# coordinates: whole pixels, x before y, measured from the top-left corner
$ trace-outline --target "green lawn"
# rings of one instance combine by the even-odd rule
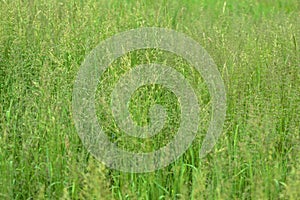
[[[38,1],[0,0],[0,199],[189,199],[300,199],[300,50],[300,2],[296,0],[252,0],[246,1],[230,0],[226,1],[208,0],[199,1],[193,0],[176,1],[168,0],[149,1],[143,0],[139,1],[79,0],[42,0]],[[167,167],[150,173],[127,173],[109,169],[90,154],[82,143],[76,131],[72,115],[72,95],[74,82],[81,64],[90,51],[100,42],[120,32],[140,27],[160,27],[172,29],[185,34],[197,41],[213,58],[224,80],[227,96],[227,114],[222,135],[211,153],[203,159],[198,158],[201,142],[206,132],[211,115],[211,99],[205,83],[199,74],[183,59],[168,52],[152,49],[131,52],[116,60],[104,73],[100,80],[96,94],[96,103],[97,115],[106,133],[123,148],[136,152],[149,152],[165,145],[174,135],[180,124],[180,106],[173,93],[158,85],[151,85],[139,88],[131,98],[129,109],[137,124],[146,125],[149,120],[148,109],[156,102],[167,108],[168,118],[163,130],[152,139],[138,139],[128,136],[120,130],[114,121],[110,108],[110,95],[114,85],[123,74],[138,64],[154,62],[159,63],[167,63],[183,75],[195,89],[201,107],[199,132],[191,147],[178,159]]]

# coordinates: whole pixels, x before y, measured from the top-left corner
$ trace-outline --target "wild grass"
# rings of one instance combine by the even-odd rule
[[[102,0],[72,1],[44,0],[14,1],[0,0],[0,185],[0,199],[295,199],[299,198],[300,178],[300,99],[299,24],[300,8],[299,1],[293,0],[260,1],[256,0],[244,1],[230,0],[226,1],[206,0],[201,1],[185,0],[180,2],[172,1],[116,1]],[[207,129],[207,123],[210,118],[210,97],[205,84],[200,76],[184,60],[168,53],[155,50],[148,50],[130,53],[115,61],[100,79],[96,96],[98,118],[102,121],[107,134],[114,137],[122,147],[134,151],[149,151],[161,147],[171,138],[179,124],[178,113],[179,106],[174,95],[160,86],[154,85],[140,88],[133,97],[130,104],[130,110],[135,120],[143,126],[149,121],[147,110],[153,103],[160,103],[168,109],[168,121],[163,131],[153,140],[134,140],[121,131],[113,121],[109,105],[110,92],[120,76],[137,64],[150,62],[167,63],[183,74],[196,90],[201,107],[201,119],[198,136],[186,153],[169,166],[152,173],[137,174],[125,173],[109,169],[89,154],[78,137],[72,117],[72,89],[80,65],[87,54],[101,41],[119,32],[140,27],[153,27],[151,26],[170,28],[188,35],[201,44],[215,61],[226,85],[227,99],[227,115],[222,136],[212,152],[206,158],[199,160],[198,154],[203,136]]]

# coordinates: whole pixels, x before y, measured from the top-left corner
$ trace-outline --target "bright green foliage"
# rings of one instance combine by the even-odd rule
[[[298,0],[254,0],[246,1],[230,0],[226,1],[208,0],[199,1],[193,0],[176,1],[168,0],[149,1],[69,0],[42,0],[38,1],[0,0],[0,199],[198,199],[298,199],[300,195],[300,84],[300,4]],[[101,41],[119,32],[135,28],[152,26],[170,28],[188,35],[201,44],[215,61],[226,85],[227,97],[227,115],[223,134],[212,152],[203,160],[198,159],[198,152],[210,118],[210,97],[203,79],[184,60],[169,53],[153,49],[129,53],[115,61],[101,77],[96,95],[97,114],[107,133],[124,148],[138,152],[145,152],[160,148],[170,140],[179,125],[179,105],[174,94],[157,85],[142,87],[134,94],[129,107],[133,117],[139,125],[148,124],[148,108],[155,103],[163,104],[168,110],[168,121],[163,131],[152,140],[135,139],[127,136],[114,123],[110,108],[110,93],[118,79],[128,70],[138,64],[152,62],[165,63],[182,73],[196,90],[201,107],[201,119],[198,136],[188,151],[175,162],[167,167],[152,173],[138,174],[124,173],[108,169],[89,154],[77,135],[72,117],[72,91],[77,72],[85,56]]]

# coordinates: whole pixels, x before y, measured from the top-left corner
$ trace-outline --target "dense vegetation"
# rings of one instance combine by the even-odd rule
[[[196,0],[173,1],[169,0],[149,1],[69,0],[14,1],[0,0],[0,199],[297,199],[300,195],[300,67],[299,58],[300,4],[298,0],[263,0],[237,1]],[[112,64],[100,80],[96,96],[98,117],[102,122],[108,135],[120,139],[121,144],[132,151],[151,151],[164,145],[178,126],[178,105],[175,95],[157,85],[140,88],[131,100],[130,109],[138,124],[147,124],[147,113],[144,108],[158,102],[168,108],[169,121],[164,130],[154,141],[132,140],[119,131],[109,111],[109,96],[113,86],[123,73],[138,64],[152,62],[168,63],[185,76],[196,90],[201,105],[201,120],[198,136],[188,151],[175,162],[167,167],[154,172],[141,174],[125,173],[110,169],[90,155],[79,139],[72,117],[72,91],[77,72],[86,55],[101,41],[119,32],[140,27],[153,27],[153,26],[173,29],[186,34],[201,44],[208,52],[216,63],[225,83],[227,95],[227,115],[223,130],[223,134],[212,152],[202,160],[198,158],[201,141],[207,129],[207,122],[210,118],[210,97],[202,78],[181,58],[155,49],[133,52],[122,57]]]

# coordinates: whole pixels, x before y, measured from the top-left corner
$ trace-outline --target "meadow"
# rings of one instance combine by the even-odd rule
[[[300,199],[300,50],[300,2],[296,0],[251,0],[247,1],[187,0],[180,1],[164,0],[153,1],[67,0],[27,0],[0,0],[0,199],[209,199]],[[170,53],[152,49],[131,52],[112,63],[99,80],[96,96],[97,116],[108,136],[123,148],[135,152],[149,152],[164,146],[174,135],[180,123],[179,103],[173,93],[158,85],[151,85],[140,88],[132,97],[129,108],[136,123],[146,125],[149,121],[147,109],[157,102],[167,108],[168,120],[160,134],[151,139],[138,139],[128,136],[119,129],[112,116],[110,106],[110,94],[114,85],[123,74],[138,64],[154,62],[167,63],[183,75],[194,88],[201,107],[201,118],[196,139],[187,151],[173,163],[166,167],[150,173],[127,173],[110,169],[91,155],[83,145],[76,131],[72,114],[72,96],[74,81],[83,60],[100,42],[120,32],[140,27],[160,27],[172,29],[185,34],[197,41],[208,52],[215,62],[225,83],[227,98],[227,113],[222,135],[213,150],[202,160],[198,156],[211,114],[211,102],[210,95],[202,78],[184,59]]]

